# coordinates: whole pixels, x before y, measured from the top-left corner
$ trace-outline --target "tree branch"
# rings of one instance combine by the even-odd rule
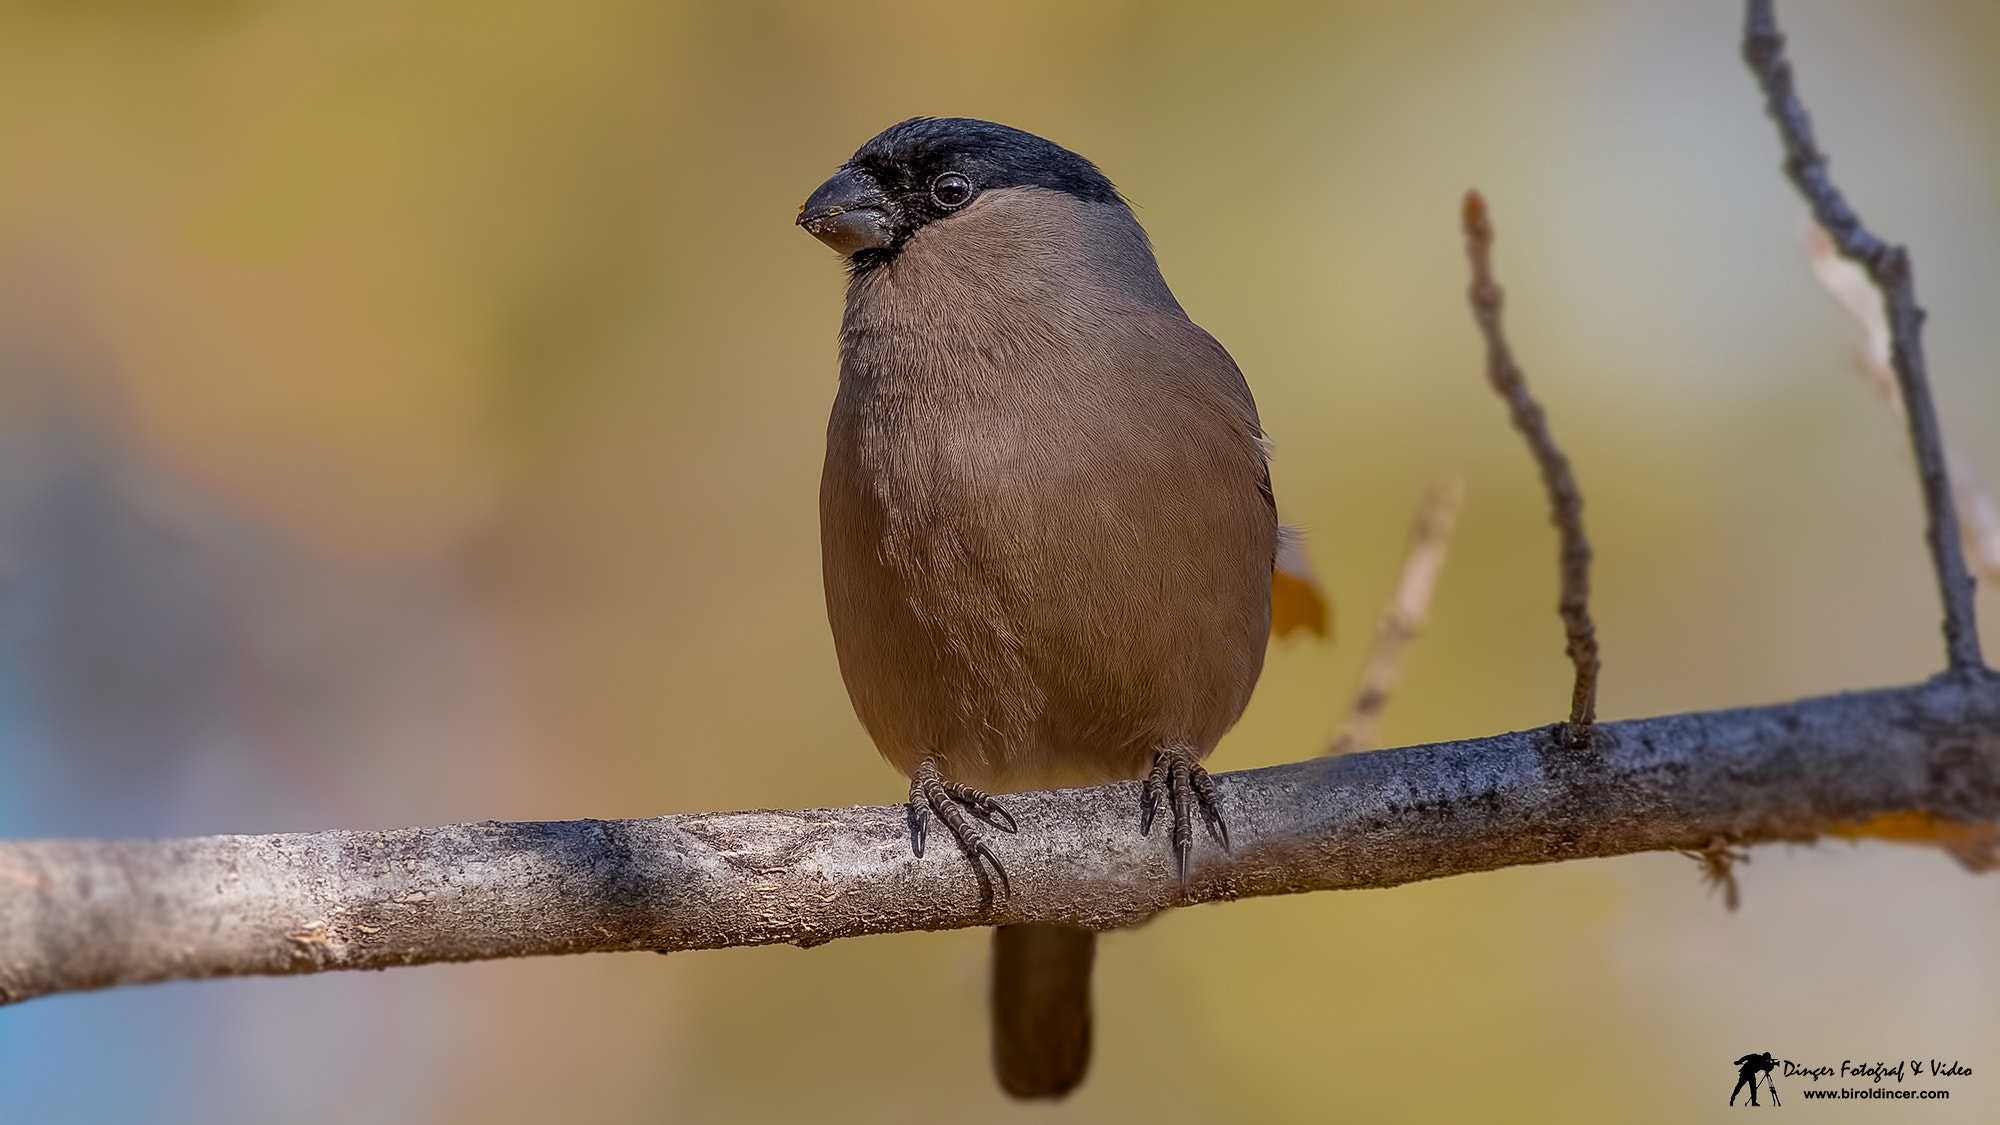
[[[1896,372],[1892,366],[1893,339],[1880,292],[1874,288],[1865,270],[1854,262],[1842,257],[1830,237],[1816,224],[1805,225],[1808,259],[1816,278],[1859,325],[1864,339],[1857,353],[1857,365],[1898,419],[1906,420]],[[2000,511],[1971,463],[1946,435],[1941,435],[1943,462],[1961,532],[1965,539],[1965,555],[1977,581],[2000,582]]]
[[[1869,236],[1833,189],[1795,94],[1768,2],[1750,0],[1746,49],[1787,145],[1787,169],[1845,254],[1860,261],[1887,296],[1897,378],[1909,411],[1941,588],[1951,671],[1925,684],[1751,709],[1597,724],[1590,755],[1570,753],[1563,725],[1485,738],[1326,758],[1216,777],[1218,800],[1238,834],[1235,851],[1197,850],[1188,888],[1179,887],[1168,845],[1137,834],[1139,783],[1008,796],[1024,831],[1005,840],[1013,892],[1000,897],[980,869],[945,851],[919,861],[909,853],[903,807],[681,815],[636,821],[461,825],[424,829],[144,841],[0,842],[0,1003],[121,984],[253,974],[275,975],[559,953],[817,943],[866,934],[1037,921],[1110,928],[1134,924],[1172,906],[1250,896],[1388,885],[1517,865],[1663,849],[1692,851],[1726,884],[1739,846],[1762,842],[1871,837],[1940,846],[1979,871],[2000,861],[2000,680],[1982,664],[1916,331],[1921,321],[1904,252]],[[1475,195],[1466,214],[1476,273],[1474,300],[1496,369],[1515,369],[1499,332],[1500,295],[1484,266],[1491,233]],[[1572,622],[1578,677],[1572,728],[1591,719],[1586,669]],[[1568,469],[1538,453],[1553,495]],[[1565,610],[1574,556],[1565,527]]]
[[[1329,889],[1378,887],[1515,865],[1670,848],[1708,851],[1762,841],[1870,835],[1946,846],[1974,867],[1991,864],[2000,805],[2000,677],[1975,672],[1896,690],[1831,696],[1788,705],[1600,724],[1589,756],[1567,751],[1552,728],[1309,761],[1216,777],[1221,804],[1240,836],[1232,854],[1198,847],[1187,894],[1178,893],[1169,846],[1136,833],[1139,783],[1009,796],[1024,831],[1005,840],[1014,893],[1004,900],[957,854],[911,857],[902,807],[678,815],[649,820],[471,824],[421,829],[128,842],[54,841],[0,844],[0,1002],[140,982],[252,974],[288,974],[585,951],[684,950],[783,943],[806,945],[866,934],[1042,921],[1108,928],[1133,925],[1172,905]]]
[[[1905,248],[1885,242],[1869,231],[1831,180],[1827,158],[1816,146],[1808,113],[1797,92],[1771,0],[1748,0],[1742,54],[1765,95],[1767,113],[1777,125],[1785,155],[1784,170],[1842,256],[1862,266],[1886,303],[1891,335],[1890,357],[1905,408],[1926,514],[1927,538],[1944,608],[1943,630],[1950,669],[1984,668],[1974,606],[1975,589],[1961,546],[1941,433],[1928,383],[1920,332],[1926,313],[1916,302],[1913,269]]]

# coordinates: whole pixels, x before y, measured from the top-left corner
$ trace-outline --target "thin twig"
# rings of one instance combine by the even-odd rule
[[[1731,912],[1739,911],[1741,903],[1740,886],[1735,874],[1735,864],[1750,862],[1750,855],[1746,850],[1734,846],[1727,837],[1719,835],[1710,839],[1702,848],[1683,851],[1702,865],[1702,879],[1705,884],[1722,892],[1726,909]]]
[[[1551,519],[1560,533],[1561,593],[1559,606],[1567,637],[1567,651],[1575,668],[1570,724],[1566,740],[1572,747],[1588,746],[1595,717],[1596,684],[1600,667],[1597,643],[1588,604],[1591,549],[1582,527],[1582,499],[1566,457],[1555,443],[1543,412],[1526,387],[1525,376],[1512,355],[1502,327],[1503,292],[1491,276],[1491,250],[1494,234],[1485,203],[1477,191],[1469,191],[1464,199],[1462,217],[1473,274],[1470,296],[1474,314],[1487,346],[1487,379],[1508,405],[1515,428],[1524,435],[1537,462],[1552,509]]]
[[[1952,671],[1984,670],[1976,622],[1973,581],[1962,553],[1938,422],[1929,386],[1921,344],[1921,328],[1925,313],[1916,300],[1912,265],[1904,247],[1884,242],[1868,230],[1831,181],[1826,156],[1816,147],[1807,110],[1798,96],[1771,0],[1747,0],[1743,57],[1764,91],[1767,113],[1777,125],[1784,150],[1784,170],[1842,256],[1860,264],[1884,299],[1890,327],[1890,360],[1905,407],[1926,513],[1927,539],[1940,588],[1948,666]]]
[[[1369,749],[1373,746],[1380,717],[1389,696],[1400,679],[1401,657],[1406,645],[1419,634],[1426,623],[1433,591],[1446,557],[1448,545],[1464,495],[1464,480],[1455,476],[1437,482],[1426,493],[1410,531],[1409,544],[1397,588],[1383,612],[1363,666],[1361,686],[1347,724],[1327,752],[1336,755]]]
[[[1841,256],[1826,232],[1815,224],[1807,224],[1808,257],[1816,278],[1861,327],[1864,340],[1857,359],[1861,370],[1899,419],[1905,414],[1891,361],[1892,336],[1880,293],[1873,288],[1863,268]],[[1964,535],[1966,559],[1978,578],[1989,583],[2000,582],[2000,508],[1960,449],[1946,437],[1943,446],[1945,470],[1951,486],[1954,507]]]

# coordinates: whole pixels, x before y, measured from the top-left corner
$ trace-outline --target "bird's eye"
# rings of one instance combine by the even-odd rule
[[[931,193],[934,200],[942,207],[949,209],[955,209],[962,206],[969,201],[973,193],[972,185],[966,177],[954,172],[947,172],[937,177],[932,184]]]

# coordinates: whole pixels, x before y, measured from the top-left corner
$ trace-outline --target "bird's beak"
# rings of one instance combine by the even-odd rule
[[[886,209],[888,202],[879,185],[868,175],[848,169],[843,169],[817,189],[801,208],[797,223],[833,249],[850,258],[860,250],[887,248],[893,239]]]

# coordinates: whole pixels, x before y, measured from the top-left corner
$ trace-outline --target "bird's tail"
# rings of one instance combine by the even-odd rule
[[[1009,1095],[1021,1099],[1059,1099],[1081,1083],[1089,1063],[1091,1040],[1090,979],[1097,935],[1091,930],[1059,925],[1023,924],[996,927],[993,950],[992,1009],[994,1065],[1000,1084]]]

